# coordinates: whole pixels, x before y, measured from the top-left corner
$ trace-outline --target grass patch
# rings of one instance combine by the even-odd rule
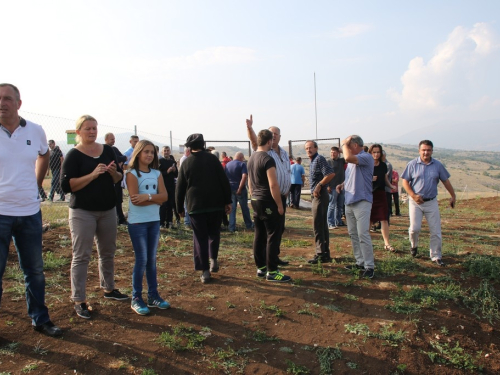
[[[56,256],[53,252],[49,251],[48,251],[43,254],[44,270],[53,270],[59,268],[68,264],[69,263],[69,259],[65,257],[60,256]]]
[[[161,333],[157,341],[160,345],[168,347],[170,349],[177,351],[182,351],[189,350],[201,347],[206,338],[205,336],[198,333],[191,327],[187,327],[182,324],[179,324],[172,327],[172,332],[165,331]]]
[[[471,308],[473,314],[480,319],[482,318],[488,320],[491,325],[494,320],[500,320],[500,301],[494,288],[487,280],[483,280],[478,289],[472,289],[464,299],[464,303],[470,310]]]
[[[485,279],[500,280],[500,257],[491,256],[485,255],[475,255],[467,259],[464,265],[468,272],[472,276],[476,276]]]
[[[249,360],[246,357],[246,353],[254,350],[242,349],[236,351],[228,346],[226,350],[219,347],[215,349],[215,351],[211,358],[209,368],[217,370],[222,370],[226,374],[239,373],[243,373],[245,367]]]
[[[358,323],[353,325],[349,324],[344,325],[346,332],[367,337],[377,338],[386,342],[389,346],[397,347],[400,343],[406,339],[407,333],[401,330],[397,331],[391,329],[394,324],[384,325],[379,332],[371,332],[369,328],[366,324],[362,324]]]

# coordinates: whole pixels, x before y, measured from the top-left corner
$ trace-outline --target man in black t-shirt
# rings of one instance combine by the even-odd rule
[[[62,152],[59,147],[56,145],[54,140],[49,140],[48,145],[50,149],[49,165],[52,176],[51,184],[51,188],[48,199],[52,202],[55,194],[56,193],[60,195],[59,201],[65,201],[65,195],[61,188],[60,181],[60,173],[62,165],[64,158]]]
[[[274,160],[267,152],[271,149],[273,134],[268,130],[261,130],[257,137],[257,150],[250,158],[248,164],[249,188],[254,215],[255,233],[253,248],[254,257],[257,268],[257,277],[266,277],[266,281],[277,282],[288,282],[292,279],[278,271],[278,257],[283,228],[283,222],[281,218],[284,213],[284,208],[276,173],[276,164]]]
[[[115,184],[116,200],[116,209],[118,221],[119,225],[129,225],[124,215],[122,206],[123,198],[123,194],[122,181]],[[118,162],[119,170],[121,172],[123,167],[123,163],[127,161],[127,157],[120,152],[118,148],[114,146],[115,142],[115,137],[113,133],[105,133],[105,143],[111,147],[115,153],[117,162]]]

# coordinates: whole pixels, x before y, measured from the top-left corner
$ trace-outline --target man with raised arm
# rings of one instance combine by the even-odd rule
[[[418,243],[423,217],[424,215],[429,226],[430,236],[430,257],[432,261],[441,267],[445,265],[441,258],[442,239],[440,214],[437,199],[437,186],[440,180],[451,195],[450,202],[451,208],[454,208],[456,200],[454,189],[449,180],[450,175],[442,163],[432,157],[433,149],[433,143],[429,140],[424,140],[419,143],[419,157],[409,162],[401,177],[403,186],[409,196],[409,211],[410,221],[409,234],[411,246],[410,252],[413,257],[417,256],[418,248]]]
[[[278,269],[278,253],[283,231],[283,224],[284,206],[276,174],[276,163],[268,152],[274,139],[270,130],[260,130],[257,139],[257,149],[250,158],[248,164],[249,188],[254,215],[255,233],[253,248],[258,277],[265,277],[268,282],[287,282],[292,281],[290,277],[282,274]]]
[[[374,168],[374,160],[371,154],[364,151],[364,144],[362,138],[356,135],[351,135],[342,142],[342,148],[345,160],[348,164],[345,174],[345,181],[336,187],[338,193],[343,188],[345,192],[345,214],[350,238],[356,263],[352,265],[348,265],[344,268],[351,269],[359,269],[364,270],[363,277],[373,278],[374,274],[374,259],[373,248],[369,231],[370,225],[370,217],[373,200],[372,187],[372,180]]]
[[[286,200],[290,190],[291,184],[291,174],[289,157],[286,151],[278,145],[281,139],[280,128],[272,126],[267,129],[273,134],[271,149],[267,153],[274,159],[276,166],[276,173],[284,208],[286,213]],[[252,146],[253,151],[257,150],[257,136],[253,128],[253,116],[251,114],[250,119],[246,119],[247,130],[247,134]],[[278,259],[278,264],[283,266],[288,264],[289,262]],[[283,222],[282,228],[285,229],[285,213],[280,217]],[[278,256],[280,252],[278,249]]]

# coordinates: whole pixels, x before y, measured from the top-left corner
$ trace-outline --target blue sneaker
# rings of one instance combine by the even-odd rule
[[[150,311],[143,300],[137,297],[132,300],[131,305],[132,310],[134,310],[137,314],[142,315],[146,315],[150,313]]]
[[[170,306],[169,302],[162,299],[161,297],[157,296],[156,298],[148,297],[148,301],[147,306],[153,308],[153,307],[161,309],[166,309],[170,308]]]
[[[285,275],[278,271],[274,271],[272,272],[268,272],[266,276],[266,280],[272,282],[278,282],[282,283],[289,282],[291,281],[291,277]]]

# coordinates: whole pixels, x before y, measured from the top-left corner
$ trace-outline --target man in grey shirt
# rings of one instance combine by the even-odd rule
[[[273,126],[268,128],[273,134],[272,146],[268,153],[275,161],[276,165],[276,172],[281,195],[283,202],[283,206],[286,213],[286,200],[290,190],[291,184],[291,168],[288,153],[278,145],[281,138],[280,128]],[[247,134],[252,146],[252,150],[257,151],[257,136],[253,128],[253,118],[250,114],[250,119],[246,119],[247,130]],[[289,262],[278,259],[278,265],[284,266],[289,264]],[[285,212],[281,217],[283,224],[283,231],[285,227]]]
[[[373,278],[374,274],[374,261],[373,248],[369,231],[371,209],[373,201],[372,186],[372,180],[374,168],[374,161],[372,155],[364,151],[363,146],[363,140],[358,135],[352,135],[345,139],[342,143],[343,154],[348,166],[345,173],[345,182],[337,186],[338,193],[341,189],[345,189],[345,214],[347,222],[348,230],[352,245],[356,264],[346,266],[347,269],[364,269],[363,277]]]

